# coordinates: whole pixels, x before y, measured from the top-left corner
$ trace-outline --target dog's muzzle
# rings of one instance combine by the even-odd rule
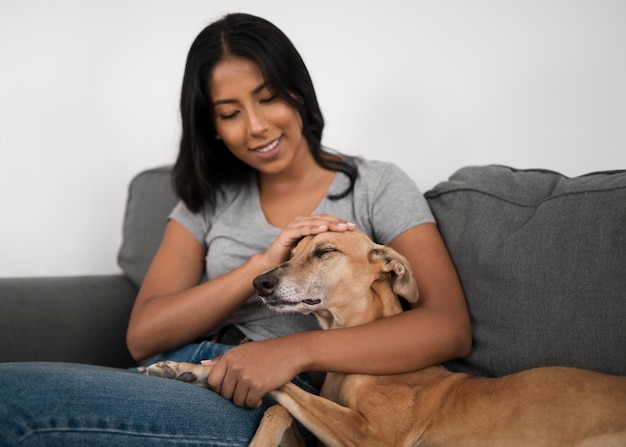
[[[320,304],[322,300],[309,298],[303,299],[292,299],[287,298],[275,293],[281,279],[272,271],[271,271],[256,277],[253,281],[253,285],[255,288],[258,295],[268,307],[278,310],[281,308],[291,307],[301,305],[314,306]]]

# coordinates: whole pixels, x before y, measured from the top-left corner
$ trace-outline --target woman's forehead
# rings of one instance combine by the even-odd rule
[[[217,64],[213,70],[208,80],[209,90],[213,101],[227,100],[230,95],[234,93],[240,94],[244,93],[249,94],[253,94],[257,93],[265,87],[265,79],[259,67],[255,62],[248,59],[236,57],[228,57]]]

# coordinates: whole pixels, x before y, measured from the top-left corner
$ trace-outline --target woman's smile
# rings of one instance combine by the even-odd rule
[[[250,148],[249,150],[256,153],[264,158],[271,158],[279,154],[280,150],[280,144],[282,137],[276,139],[265,145],[258,146],[254,148]]]

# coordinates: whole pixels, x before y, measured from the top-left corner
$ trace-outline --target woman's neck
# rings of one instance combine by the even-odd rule
[[[295,166],[287,171],[275,174],[259,173],[259,194],[261,206],[267,221],[278,228],[283,228],[296,217],[308,215],[314,212],[327,194],[336,174],[335,172],[323,168],[316,163],[312,156],[305,162],[300,162]]]
[[[263,194],[273,195],[274,192],[282,192],[292,190],[297,190],[304,186],[305,187],[323,174],[326,170],[317,163],[309,150],[302,151],[291,165],[286,169],[277,173],[258,172],[259,191]]]

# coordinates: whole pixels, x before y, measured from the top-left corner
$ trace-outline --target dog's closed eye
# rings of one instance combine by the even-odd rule
[[[331,246],[323,244],[319,244],[321,245],[317,245],[311,253],[311,257],[318,258],[323,258],[329,254],[338,252],[340,251]]]

